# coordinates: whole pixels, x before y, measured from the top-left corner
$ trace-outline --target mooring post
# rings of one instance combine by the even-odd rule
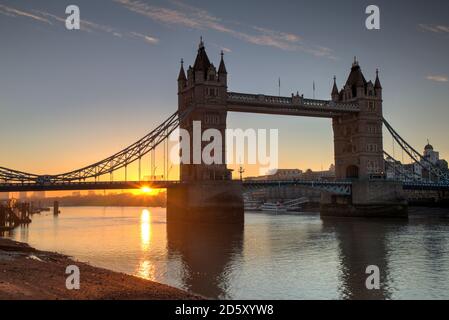
[[[59,210],[59,203],[58,201],[54,201],[53,209],[54,215],[55,216],[59,215],[60,211]]]
[[[20,221],[21,223],[25,220],[27,207],[27,203],[24,202],[20,204]]]
[[[0,205],[0,227],[5,227],[6,223],[6,210],[4,206],[2,205]]]

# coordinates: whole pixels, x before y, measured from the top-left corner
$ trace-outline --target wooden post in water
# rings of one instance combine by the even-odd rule
[[[0,205],[0,228],[5,227],[6,225],[6,208],[2,205]]]
[[[24,221],[26,217],[27,203],[23,202],[24,203],[20,203],[20,222],[23,223],[23,221]]]
[[[54,201],[54,202],[53,208],[54,216],[58,216],[60,212],[59,209],[59,203],[58,201]]]

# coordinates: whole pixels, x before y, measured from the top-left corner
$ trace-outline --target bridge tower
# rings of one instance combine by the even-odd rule
[[[181,181],[226,180],[231,180],[231,172],[226,166],[225,141],[225,137],[227,114],[226,108],[227,92],[227,73],[223,57],[223,51],[221,54],[221,59],[218,71],[210,61],[206,52],[204,44],[201,38],[194,65],[187,68],[187,77],[182,62],[178,80],[178,111],[182,112],[188,108],[193,108],[193,110],[185,120],[180,123],[180,128],[187,131],[190,140],[188,144],[190,150],[187,150],[189,155],[187,163],[182,162],[180,166],[180,177]],[[211,164],[204,163],[202,153],[204,149],[214,139],[202,141],[203,133],[211,129],[220,134],[214,137],[220,137],[221,150],[218,155],[211,155],[218,160]],[[195,142],[202,144],[195,147]]]
[[[343,88],[339,92],[335,80],[331,94],[333,102],[344,102],[358,104],[360,111],[356,113],[333,116],[332,122],[334,135],[334,151],[336,176],[337,180],[352,179],[352,193],[350,197],[332,195],[322,192],[321,207],[321,216],[337,216],[392,217],[407,217],[407,203],[400,182],[385,180],[385,167],[383,155],[383,137],[382,88],[377,69],[375,82],[367,81],[364,76],[358,61],[354,58],[350,73]]]
[[[188,109],[190,110],[186,118],[182,119],[180,126],[181,131],[180,138],[181,145],[180,184],[167,190],[167,222],[233,223],[231,224],[242,223],[244,218],[242,182],[238,181],[232,181],[232,172],[227,168],[225,148],[227,112],[227,72],[222,53],[218,70],[210,61],[205,49],[204,43],[201,39],[194,65],[188,67],[186,74],[182,60],[178,80],[178,111],[181,113]],[[207,160],[203,157],[203,153],[210,156]],[[189,139],[187,144],[183,139]],[[214,144],[213,148],[207,147]]]
[[[383,156],[382,121],[383,117],[382,112],[382,87],[376,70],[376,79],[374,83],[366,80],[359,65],[358,61],[355,59],[346,83],[339,93],[334,78],[334,86],[332,92],[332,100],[335,102],[350,102],[358,104],[361,111],[357,114],[344,114],[333,118],[335,166],[337,179],[363,179],[375,176],[383,176],[385,170]]]

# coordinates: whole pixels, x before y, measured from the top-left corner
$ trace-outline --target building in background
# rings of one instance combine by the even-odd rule
[[[447,161],[439,158],[439,152],[434,150],[433,146],[429,142],[424,148],[422,158],[419,163],[402,164],[400,161],[395,161],[389,157],[385,161],[386,173],[387,179],[408,180],[417,180],[427,182],[433,182],[438,181],[438,177],[431,173],[430,167],[434,166],[444,172],[449,172]]]
[[[291,180],[300,179],[301,175],[302,175],[303,171],[299,169],[278,169],[272,174],[265,175],[254,177],[249,177],[244,179],[247,180],[255,180],[260,181],[265,180],[280,181]]]
[[[280,186],[272,187],[261,189],[257,189],[253,191],[248,195],[248,199],[261,202],[270,202],[283,201],[291,199],[296,199],[304,197],[308,198],[312,203],[319,203],[321,195],[321,191],[306,186],[294,185],[284,185]],[[273,181],[304,180],[313,181],[322,180],[335,180],[335,166],[331,164],[329,170],[319,171],[313,171],[310,169],[306,170],[305,172],[299,169],[278,169],[274,174],[245,178],[245,180],[258,181],[268,180]]]
[[[332,163],[328,170],[320,171],[312,171],[310,168],[305,171],[298,169],[277,169],[273,174],[265,175],[254,177],[248,177],[244,180],[260,181],[264,180],[277,181],[300,180],[331,180],[335,179],[335,167]]]

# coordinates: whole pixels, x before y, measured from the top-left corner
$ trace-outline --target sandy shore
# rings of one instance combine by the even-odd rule
[[[0,299],[124,299],[200,299],[200,297],[172,287],[124,274],[91,266],[85,263],[75,261],[66,256],[55,253],[39,251],[25,244],[6,239],[0,238]],[[80,270],[80,290],[68,290],[65,285],[67,276],[64,271],[68,265],[77,265]]]

